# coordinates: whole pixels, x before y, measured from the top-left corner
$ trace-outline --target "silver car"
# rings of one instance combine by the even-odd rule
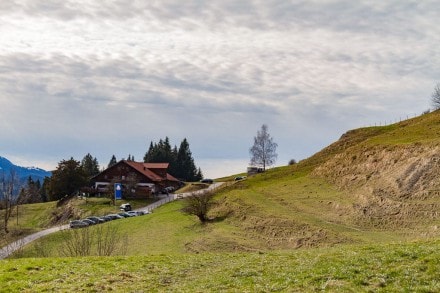
[[[80,220],[72,220],[74,221],[70,221],[70,228],[80,228],[89,226],[89,224]]]

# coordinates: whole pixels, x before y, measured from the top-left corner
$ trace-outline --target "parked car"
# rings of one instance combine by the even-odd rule
[[[120,209],[120,210],[127,211],[131,211],[132,209],[131,205],[128,203],[124,203],[126,204],[121,204]]]
[[[74,221],[70,221],[69,226],[70,224],[70,228],[81,228],[89,226],[87,223],[80,220],[72,220]]]
[[[88,224],[89,226],[97,224],[96,223],[96,222],[92,220],[88,219],[85,219],[81,220],[81,221]]]
[[[95,224],[97,224],[105,222],[105,220],[101,217],[91,216],[86,219],[88,219],[95,222]]]
[[[108,214],[110,215],[106,215],[105,217],[108,217],[112,220],[121,219],[125,218],[124,217],[117,214]]]
[[[113,219],[113,217],[109,215],[106,215],[100,218],[104,219],[103,220],[107,222],[107,221],[111,221],[115,219],[114,217]]]
[[[127,212],[122,212],[117,214],[125,218],[132,217],[132,214],[131,214]]]
[[[239,177],[235,177],[235,181],[237,181],[241,180],[246,179],[246,176],[237,176]]]
[[[161,191],[162,194],[168,194],[173,192],[174,190],[175,192],[175,188],[173,186],[170,186],[163,188]]]
[[[212,179],[202,179],[200,182],[202,183],[211,184],[214,182]]]

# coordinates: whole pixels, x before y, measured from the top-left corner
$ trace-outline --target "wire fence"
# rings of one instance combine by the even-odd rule
[[[372,127],[383,126],[387,126],[405,121],[411,119],[430,113],[430,110],[428,110],[420,114],[415,113],[404,115],[394,119],[381,121],[364,125],[364,127]]]
[[[141,209],[142,210],[149,212],[151,212],[155,209],[165,204],[175,200],[177,199],[177,195],[175,194],[170,194],[160,200],[153,203]]]

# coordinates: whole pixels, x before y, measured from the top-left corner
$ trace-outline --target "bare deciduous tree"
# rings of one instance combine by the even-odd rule
[[[214,194],[212,191],[205,191],[201,192],[195,192],[189,196],[184,199],[184,207],[182,211],[188,214],[197,216],[202,223],[209,221],[208,214],[209,209],[213,206],[214,202],[213,200]]]
[[[249,151],[251,156],[251,160],[250,164],[253,166],[260,166],[265,170],[267,166],[271,166],[275,163],[277,156],[276,149],[278,145],[273,140],[268,131],[268,126],[265,124],[263,124],[260,131],[257,132],[257,136],[254,137],[254,144]]]
[[[63,241],[60,250],[60,255],[68,257],[85,256],[89,256],[91,250],[92,244],[92,240],[91,229],[87,227],[87,228],[65,230],[61,232]]]
[[[431,96],[432,102],[432,104],[435,109],[435,110],[440,109],[440,83],[437,83],[436,88],[435,86],[434,91]]]
[[[3,172],[0,179],[0,210],[3,210],[2,215],[3,221],[3,230],[5,233],[9,233],[8,225],[10,217],[12,216],[12,212],[17,202],[15,197],[14,199],[14,193],[16,185],[18,181],[17,175],[15,171],[11,169],[9,177],[7,177]]]
[[[100,256],[109,256],[117,252],[125,255],[128,240],[127,235],[119,232],[118,228],[113,225],[103,225],[105,226],[92,227],[88,227],[77,229],[72,229],[61,231],[63,241],[59,251],[60,255],[69,257],[97,255]]]
[[[128,244],[128,239],[126,234],[122,234],[118,232],[118,228],[113,225],[106,225],[106,227],[102,226],[97,227],[95,232],[95,237],[97,248],[97,255],[102,256],[110,256],[118,250],[119,247],[121,254],[125,254]]]

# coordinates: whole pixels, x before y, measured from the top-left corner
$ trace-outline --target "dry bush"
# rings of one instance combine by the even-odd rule
[[[197,216],[202,223],[209,221],[208,214],[209,209],[213,206],[214,202],[213,200],[214,196],[214,192],[203,190],[205,191],[191,193],[192,194],[184,199],[184,206],[182,210],[183,212],[188,214]]]
[[[96,255],[101,256],[109,256],[118,252],[125,255],[128,242],[128,238],[127,234],[121,234],[116,226],[112,225],[101,225],[103,226],[92,227],[88,227],[77,229],[72,229],[61,231],[63,241],[59,253],[63,256],[71,257]]]
[[[63,240],[62,245],[60,249],[60,255],[70,257],[83,256],[89,256],[91,251],[92,243],[92,233],[90,227],[79,229],[72,229],[61,231]]]

